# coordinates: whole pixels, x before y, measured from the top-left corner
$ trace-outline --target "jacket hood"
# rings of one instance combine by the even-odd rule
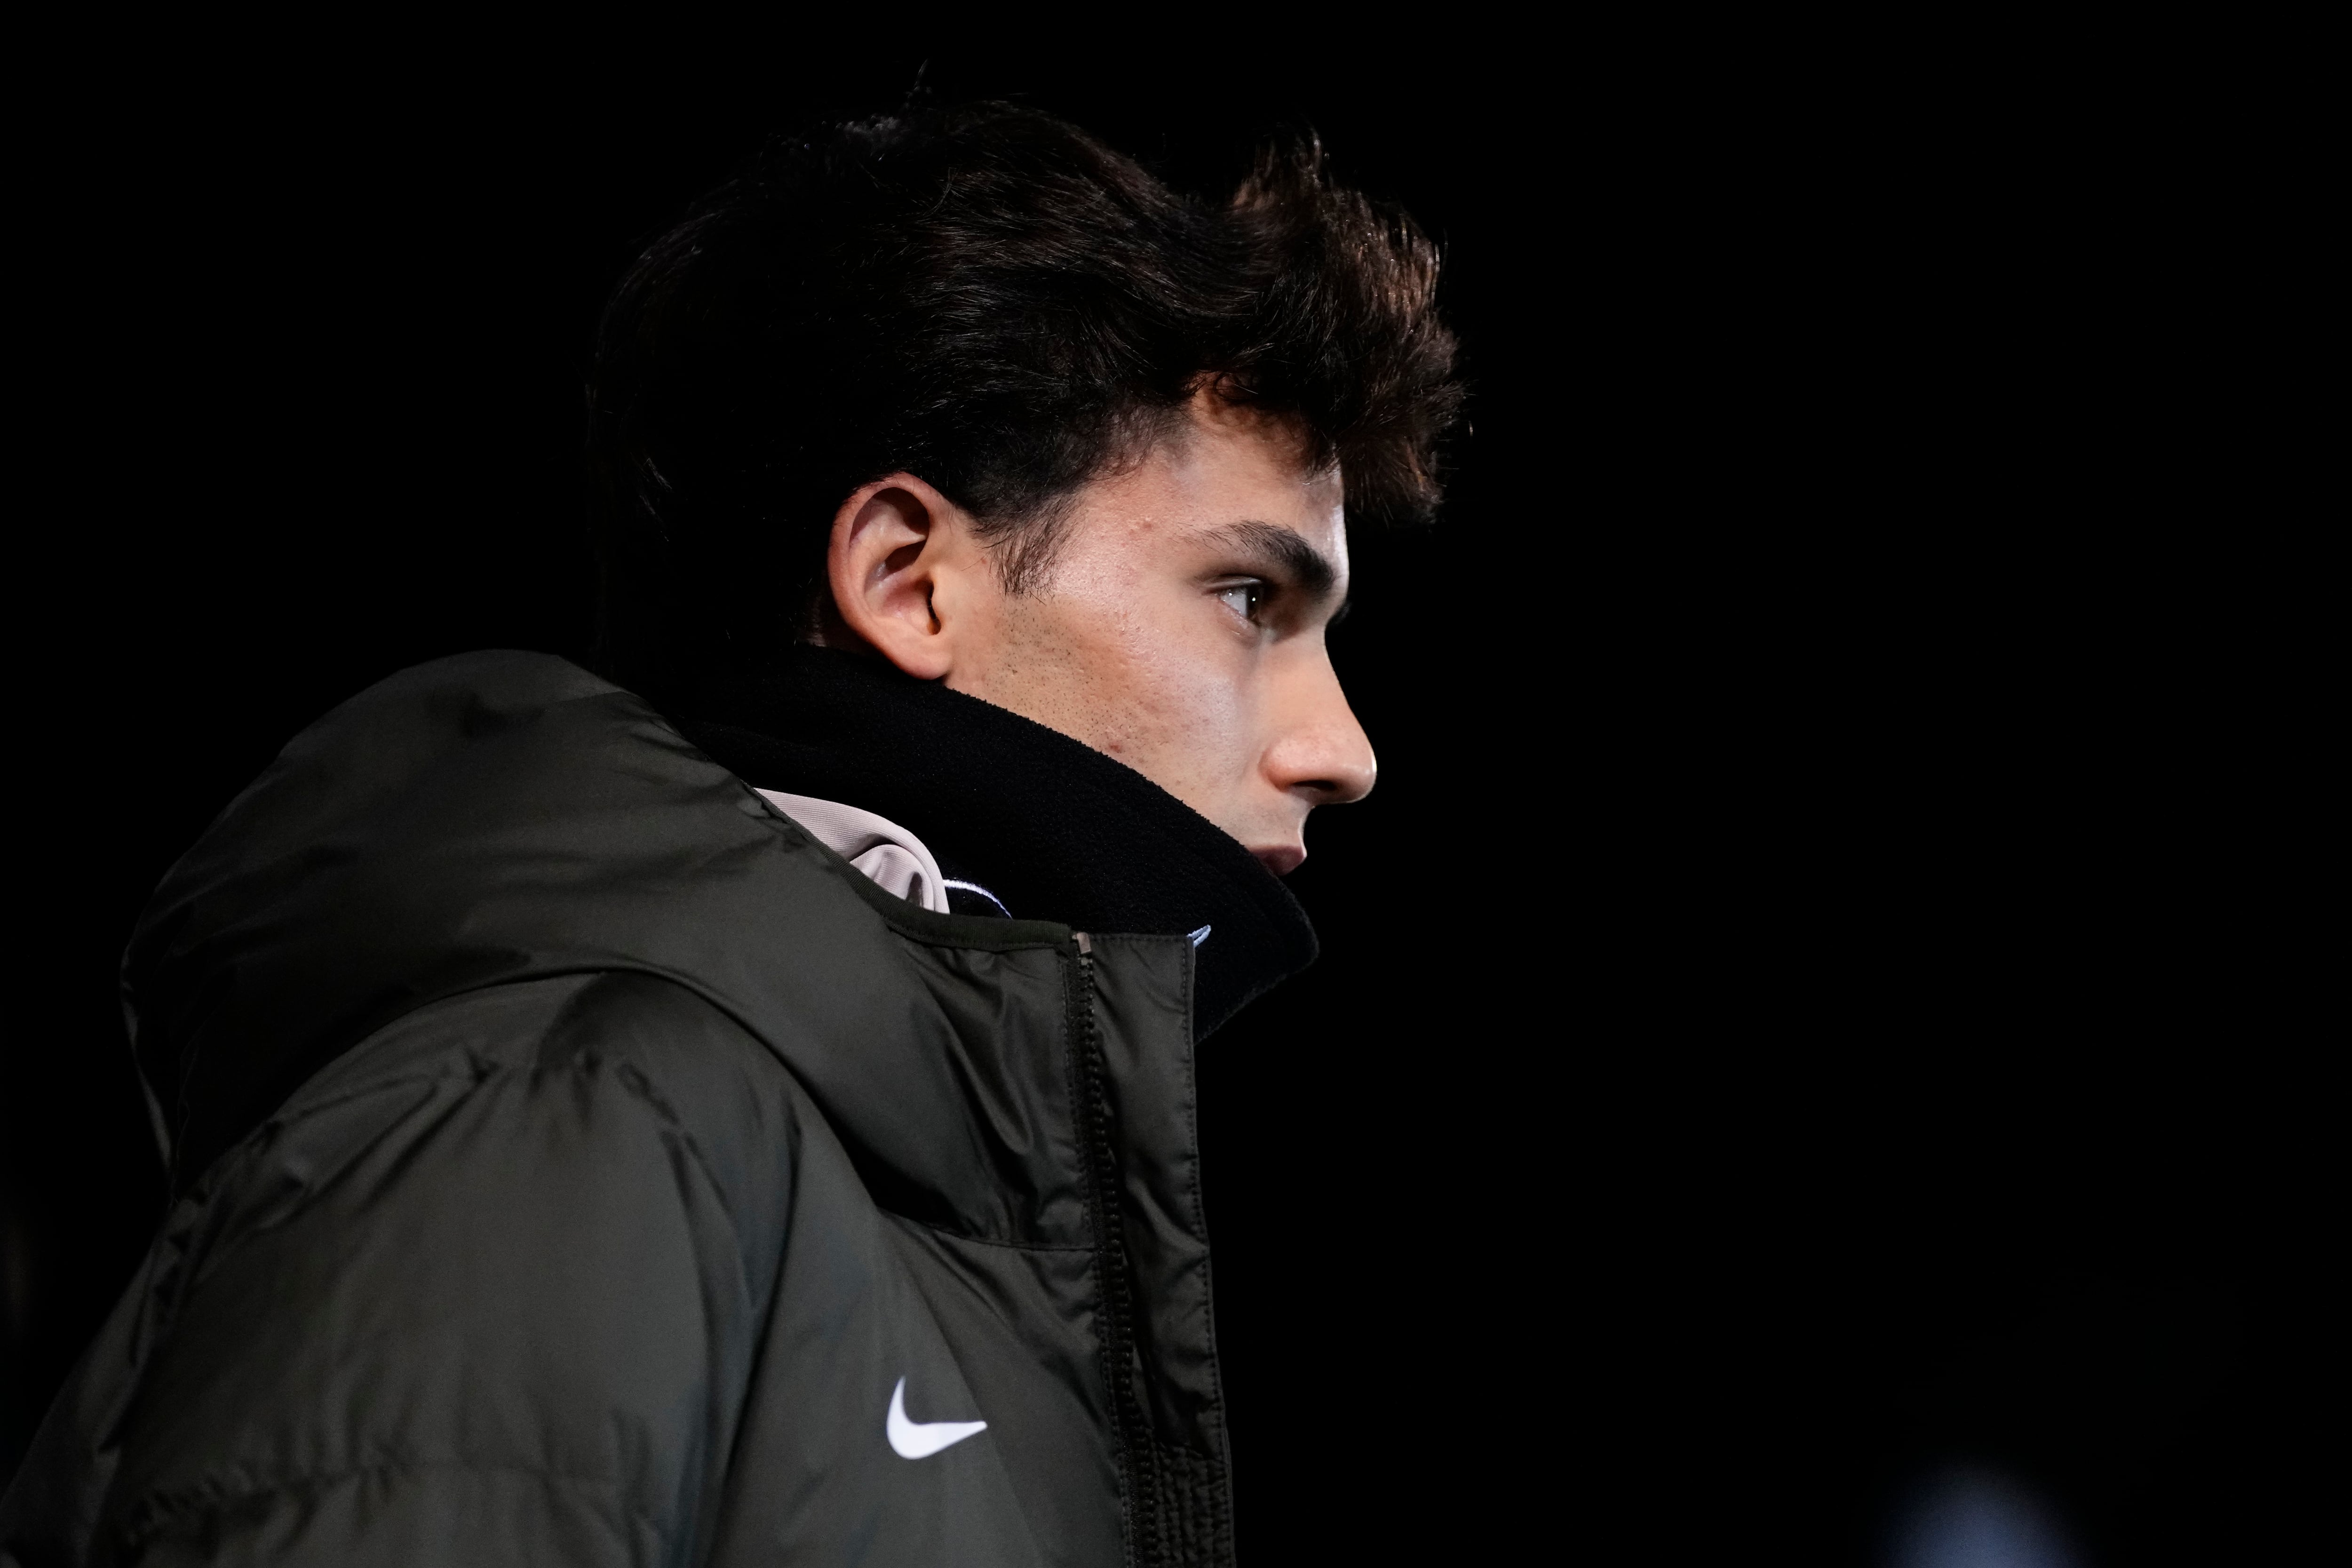
[[[125,1008],[178,1195],[319,1068],[394,1019],[441,997],[510,981],[615,969],[648,972],[691,987],[793,1058],[796,1042],[860,1040],[891,1032],[860,1013],[908,1005],[889,990],[827,985],[790,954],[827,952],[845,921],[983,952],[1067,946],[1069,929],[1055,923],[936,915],[880,891],[694,747],[637,698],[553,657],[493,651],[445,659],[398,674],[339,707],[294,740],[170,871],[143,913],[124,960]],[[887,1092],[843,1094],[845,1103],[903,1104],[955,1063],[833,1063],[889,1085]]]

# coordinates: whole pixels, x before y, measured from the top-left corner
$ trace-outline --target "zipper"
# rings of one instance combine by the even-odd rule
[[[1101,1310],[1099,1345],[1113,1430],[1113,1456],[1120,1489],[1126,1564],[1142,1568],[1162,1561],[1157,1515],[1156,1453],[1136,1386],[1135,1306],[1131,1278],[1125,1254],[1115,1119],[1108,1090],[1107,1069],[1096,1013],[1093,947],[1087,932],[1075,932],[1076,984],[1070,1012],[1076,1117],[1093,1212]]]

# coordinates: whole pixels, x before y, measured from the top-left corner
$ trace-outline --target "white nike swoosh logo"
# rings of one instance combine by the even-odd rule
[[[986,1421],[918,1423],[908,1418],[904,1407],[905,1377],[900,1377],[895,1389],[886,1422],[887,1436],[893,1451],[908,1460],[926,1458],[977,1434],[988,1426]]]

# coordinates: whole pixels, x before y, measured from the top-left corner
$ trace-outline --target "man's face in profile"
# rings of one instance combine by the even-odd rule
[[[1349,566],[1339,475],[1304,464],[1290,427],[1199,394],[1166,439],[1076,491],[1045,571],[1013,593],[970,518],[929,484],[902,474],[860,488],[835,517],[828,575],[845,628],[905,670],[1032,718],[1125,763],[1224,829],[1279,875],[1305,859],[1304,822],[1314,805],[1360,799],[1373,784],[1376,760],[1331,668],[1324,634],[1348,594]]]

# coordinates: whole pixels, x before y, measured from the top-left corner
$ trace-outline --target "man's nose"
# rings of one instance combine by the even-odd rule
[[[1297,673],[1297,679],[1281,710],[1278,731],[1265,758],[1267,778],[1282,791],[1305,796],[1311,805],[1343,804],[1363,798],[1373,788],[1378,766],[1370,740],[1349,706],[1327,654],[1321,654]]]

